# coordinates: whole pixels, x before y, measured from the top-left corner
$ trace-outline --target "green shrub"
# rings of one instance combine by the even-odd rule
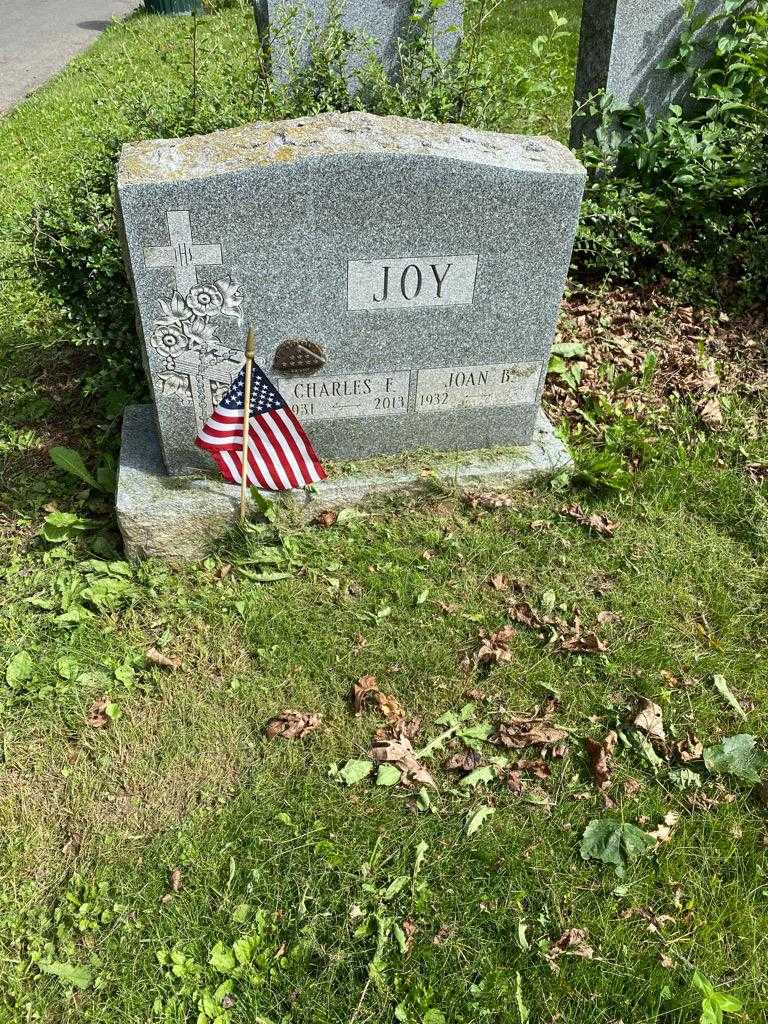
[[[646,125],[642,110],[612,111],[609,103],[603,103],[604,120],[596,142],[582,153],[591,171],[575,253],[576,272],[582,276],[591,272],[626,279],[664,273],[681,294],[751,302],[764,295],[768,281],[768,20],[768,0],[731,0],[720,19],[717,51],[704,66],[692,68],[694,105],[690,113],[676,106],[652,127]],[[697,59],[690,40],[698,23],[680,37],[680,55],[668,63],[684,66]]]

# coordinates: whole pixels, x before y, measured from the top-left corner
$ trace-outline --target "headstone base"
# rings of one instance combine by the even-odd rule
[[[129,406],[124,413],[117,496],[117,515],[127,558],[134,560],[146,557],[159,557],[178,562],[205,558],[217,540],[238,520],[239,488],[212,477],[171,477],[165,471],[151,405]],[[292,498],[312,516],[323,509],[353,505],[374,494],[423,491],[436,479],[470,488],[517,485],[570,468],[573,460],[543,412],[539,412],[532,443],[501,452],[460,452],[457,459],[443,453],[430,468],[428,459],[414,455],[410,468],[403,463],[394,468],[383,468],[370,459],[346,475],[329,478],[311,491],[296,492]],[[276,497],[270,492],[263,492],[266,497]]]

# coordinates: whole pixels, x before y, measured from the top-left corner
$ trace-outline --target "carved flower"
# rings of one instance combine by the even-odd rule
[[[224,302],[223,295],[216,286],[198,285],[191,288],[186,299],[186,303],[196,316],[216,316],[221,312]]]
[[[215,328],[208,324],[204,318],[196,317],[184,324],[184,332],[188,340],[188,347],[190,351],[204,354],[208,353],[210,343],[215,340]]]
[[[240,286],[230,277],[220,279],[215,282],[215,287],[221,294],[223,303],[221,311],[223,315],[235,317],[239,318],[241,314],[241,305],[243,298],[240,288]]]
[[[155,328],[150,339],[150,346],[163,355],[168,356],[187,350],[188,342],[183,331],[179,327],[160,323]]]

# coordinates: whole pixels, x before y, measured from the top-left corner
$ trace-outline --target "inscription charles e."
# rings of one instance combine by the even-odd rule
[[[348,418],[363,418],[403,414],[407,413],[410,372],[406,370],[389,373],[349,375],[336,377],[286,378],[277,380],[277,388],[298,417],[303,421]]]

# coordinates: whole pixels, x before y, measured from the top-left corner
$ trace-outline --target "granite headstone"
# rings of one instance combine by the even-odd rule
[[[571,132],[571,146],[576,148],[600,126],[600,118],[589,115],[586,108],[590,98],[603,93],[611,96],[617,110],[642,103],[649,121],[654,121],[674,103],[687,104],[690,85],[690,75],[660,68],[661,64],[672,56],[686,23],[686,15],[682,0],[584,0],[574,98],[574,116]],[[719,22],[708,20],[725,10],[725,0],[696,0],[694,15],[707,19],[694,36],[699,60],[704,59],[716,43]]]
[[[400,47],[419,29],[412,19],[413,0],[345,0],[337,4],[332,0],[254,0],[254,10],[260,38],[270,42],[272,70],[278,81],[287,81],[293,68],[307,63],[310,55],[310,41],[322,35],[336,13],[343,28],[353,34],[354,40],[348,57],[347,80],[350,87],[356,88],[356,74],[365,59],[370,45],[390,78],[396,78],[400,67]],[[444,60],[450,57],[463,35],[464,0],[446,0],[438,6],[425,5],[421,26],[421,31],[427,31],[438,55]]]
[[[117,188],[127,255],[164,460],[171,475],[213,467],[194,442],[198,429],[242,365],[246,326],[255,329],[258,361],[296,412],[322,459],[350,460],[417,449],[474,449],[531,442],[586,177],[582,166],[566,148],[550,139],[487,133],[463,127],[357,113],[333,114],[282,122],[258,124],[205,136],[125,145],[120,160]]]

